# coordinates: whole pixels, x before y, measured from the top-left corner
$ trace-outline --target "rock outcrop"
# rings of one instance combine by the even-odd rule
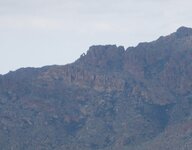
[[[0,143],[1,149],[6,150],[14,149],[15,150],[90,150],[154,150],[170,149],[179,150],[190,150],[192,138],[192,78],[192,28],[181,27],[174,33],[167,36],[163,36],[155,41],[142,43],[135,47],[130,47],[125,50],[123,46],[110,45],[100,46],[93,46],[74,63],[62,66],[46,66],[42,68],[23,68],[5,75],[0,75]]]

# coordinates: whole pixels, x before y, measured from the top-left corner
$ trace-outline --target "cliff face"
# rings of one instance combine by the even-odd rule
[[[139,150],[166,149],[171,148],[175,150],[187,149],[191,149],[192,133],[191,123],[192,115],[192,62],[192,29],[184,27],[180,27],[176,32],[152,42],[146,43],[140,43],[138,46],[125,49],[121,46],[111,45],[101,46],[93,46],[77,60],[71,64],[63,66],[48,66],[41,68],[25,68],[0,76],[0,135],[0,142],[1,148],[7,150],[12,149],[17,150],[40,150],[44,149],[49,150],[59,150],[63,149],[74,150],[87,150],[94,149],[109,150],[124,149]]]

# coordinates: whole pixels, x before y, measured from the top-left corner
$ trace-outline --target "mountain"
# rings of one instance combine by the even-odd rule
[[[154,41],[141,43],[138,46],[125,49],[121,46],[111,45],[100,45],[90,47],[88,51],[79,58],[74,63],[62,66],[47,66],[40,68],[22,68],[13,72],[0,76],[0,144],[2,150],[155,150],[191,150],[192,148],[192,41],[192,28],[182,27],[175,32],[167,36],[162,36],[158,39]]]

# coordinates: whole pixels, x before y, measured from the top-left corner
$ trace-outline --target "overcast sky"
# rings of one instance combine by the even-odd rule
[[[78,58],[83,52],[86,52],[91,45],[106,44],[113,44],[122,45],[126,48],[129,46],[134,46],[141,42],[154,40],[158,38],[159,36],[168,34],[175,31],[178,27],[183,26],[192,27],[192,15],[191,10],[192,4],[192,0],[0,0],[0,73],[3,74],[11,70],[17,69],[21,67],[37,67],[46,65],[59,64],[61,65],[72,62]]]

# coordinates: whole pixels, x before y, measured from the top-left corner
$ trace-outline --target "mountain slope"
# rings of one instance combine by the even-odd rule
[[[114,45],[98,46],[93,46],[74,63],[63,66],[48,66],[41,68],[23,68],[5,75],[0,76],[0,145],[3,150],[45,150],[92,150],[96,149],[105,150],[114,150],[118,149],[135,150],[169,149],[180,150],[187,150],[192,148],[191,137],[192,139],[192,78],[192,28],[181,27],[176,32],[152,42],[146,43],[141,43],[135,47],[130,47],[125,50],[122,46],[118,47]]]

